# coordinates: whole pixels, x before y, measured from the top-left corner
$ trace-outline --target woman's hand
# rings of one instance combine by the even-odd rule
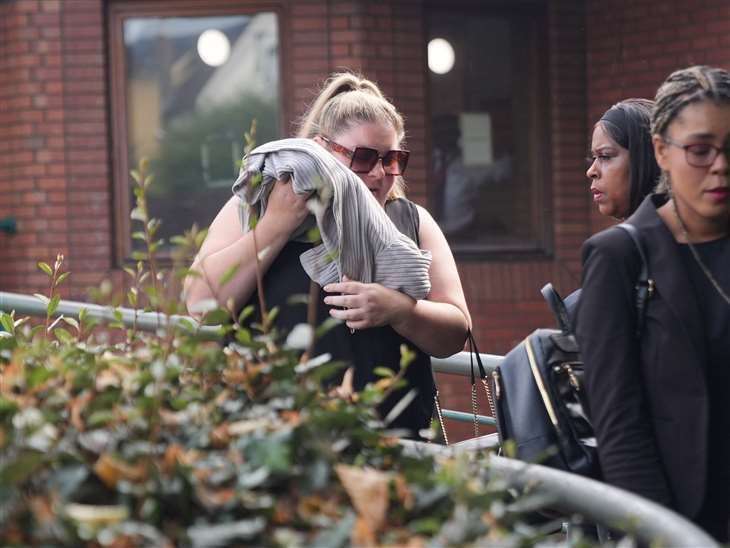
[[[306,218],[309,213],[307,206],[307,201],[310,196],[300,195],[295,193],[290,183],[285,181],[276,181],[273,186],[268,198],[267,207],[261,221],[276,227],[277,231],[288,238]]]
[[[349,280],[345,275],[342,283],[327,284],[323,290],[332,294],[325,297],[324,302],[329,305],[344,308],[344,310],[338,309],[330,309],[330,315],[345,322],[350,329],[360,329],[388,325],[395,327],[399,324],[408,320],[411,311],[415,305],[416,301],[401,292],[388,288],[376,283],[363,283]]]

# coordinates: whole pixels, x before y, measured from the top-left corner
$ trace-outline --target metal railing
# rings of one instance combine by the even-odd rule
[[[471,376],[472,360],[473,358],[469,352],[461,352],[446,358],[431,358],[431,365],[434,372],[456,375],[467,377]],[[442,414],[444,418],[461,422],[473,422],[475,417],[474,413],[470,413],[448,409],[442,409]],[[498,355],[484,354],[480,353],[480,358],[488,375],[499,366],[504,357]],[[490,425],[494,425],[497,423],[493,417],[477,414],[476,419],[479,424]],[[473,365],[475,372],[478,370],[475,362]]]
[[[544,466],[498,456],[493,454],[489,458],[488,472],[491,477],[503,479],[508,487],[537,494],[545,495],[550,502],[550,507],[568,516],[578,514],[588,521],[633,535],[647,545],[655,545],[667,547],[717,547],[718,543],[700,528],[682,516],[660,505],[622,489],[588,478]],[[406,450],[413,455],[450,456],[466,451],[480,451],[494,444],[488,435],[479,443],[469,440],[448,446],[405,440],[400,441]]]
[[[577,513],[596,523],[636,535],[639,539],[648,543],[658,542],[663,546],[681,546],[714,547],[719,545],[697,526],[674,512],[639,496],[588,478],[542,466],[492,455],[490,459],[490,473],[500,475],[512,488],[529,489],[548,495],[553,502],[551,507],[569,514]],[[183,316],[166,317],[160,314],[61,300],[55,314],[78,318],[81,309],[86,309],[88,315],[106,321],[120,320],[127,325],[136,325],[140,330],[154,331],[168,325],[168,321],[186,330],[197,330],[212,339],[219,338],[220,330],[212,326],[201,326],[191,318]],[[498,445],[498,438],[493,434],[445,446],[409,441],[402,442],[408,450],[421,454],[454,454],[464,451],[481,451]],[[0,310],[8,312],[14,310],[21,315],[46,316],[46,305],[36,297],[0,291]],[[471,358],[467,351],[448,358],[431,360],[433,371],[469,377]],[[482,362],[489,373],[501,363],[502,356],[481,354]],[[448,410],[451,419],[473,421],[473,414]],[[479,417],[483,424],[493,424],[491,417]]]
[[[197,332],[213,340],[220,338],[220,328],[216,326],[202,326],[195,320],[187,316],[177,315],[168,316],[153,312],[144,312],[127,308],[105,306],[66,300],[61,300],[54,315],[77,318],[82,309],[86,310],[86,315],[102,321],[111,322],[119,319],[127,326],[135,326],[140,330],[153,332],[167,327],[169,323],[184,330]],[[22,294],[6,292],[0,292],[0,311],[9,312],[15,310],[19,315],[46,316],[46,304],[36,297]]]

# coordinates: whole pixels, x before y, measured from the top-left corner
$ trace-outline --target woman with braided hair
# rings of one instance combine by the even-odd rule
[[[656,158],[662,172],[658,192],[647,197],[627,222],[635,227],[646,256],[651,282],[643,322],[637,316],[635,289],[642,263],[636,247],[625,231],[611,228],[588,239],[583,248],[583,292],[578,306],[576,333],[585,362],[586,388],[603,476],[607,482],[667,505],[698,523],[720,541],[727,541],[730,512],[730,261],[730,74],[724,69],[696,66],[673,72],[657,90],[651,128]]]

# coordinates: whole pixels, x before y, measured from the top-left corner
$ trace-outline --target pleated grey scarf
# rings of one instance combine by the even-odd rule
[[[342,164],[320,145],[310,139],[290,138],[271,142],[260,146],[248,154],[232,189],[245,205],[241,209],[243,231],[249,230],[248,214],[250,205],[259,217],[263,215],[273,183],[277,180],[287,180],[292,183],[294,192],[301,195],[313,194],[308,203],[323,243],[305,252],[300,257],[301,263],[308,276],[321,286],[341,280],[343,274],[354,280],[366,283],[376,283],[402,292],[416,299],[424,299],[430,291],[429,269],[431,260],[431,252],[422,250],[407,236],[401,233],[389,218],[383,208],[358,176]],[[290,238],[308,242],[307,234],[314,225],[309,217]]]

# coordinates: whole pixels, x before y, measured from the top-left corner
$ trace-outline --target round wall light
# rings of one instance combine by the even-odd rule
[[[199,37],[197,43],[197,51],[203,62],[210,66],[215,67],[222,65],[230,58],[230,42],[224,33],[215,29],[210,29],[203,32]]]
[[[428,44],[428,64],[431,71],[437,74],[444,74],[449,72],[453,67],[455,59],[455,54],[452,45],[446,40],[442,38],[433,38]]]

